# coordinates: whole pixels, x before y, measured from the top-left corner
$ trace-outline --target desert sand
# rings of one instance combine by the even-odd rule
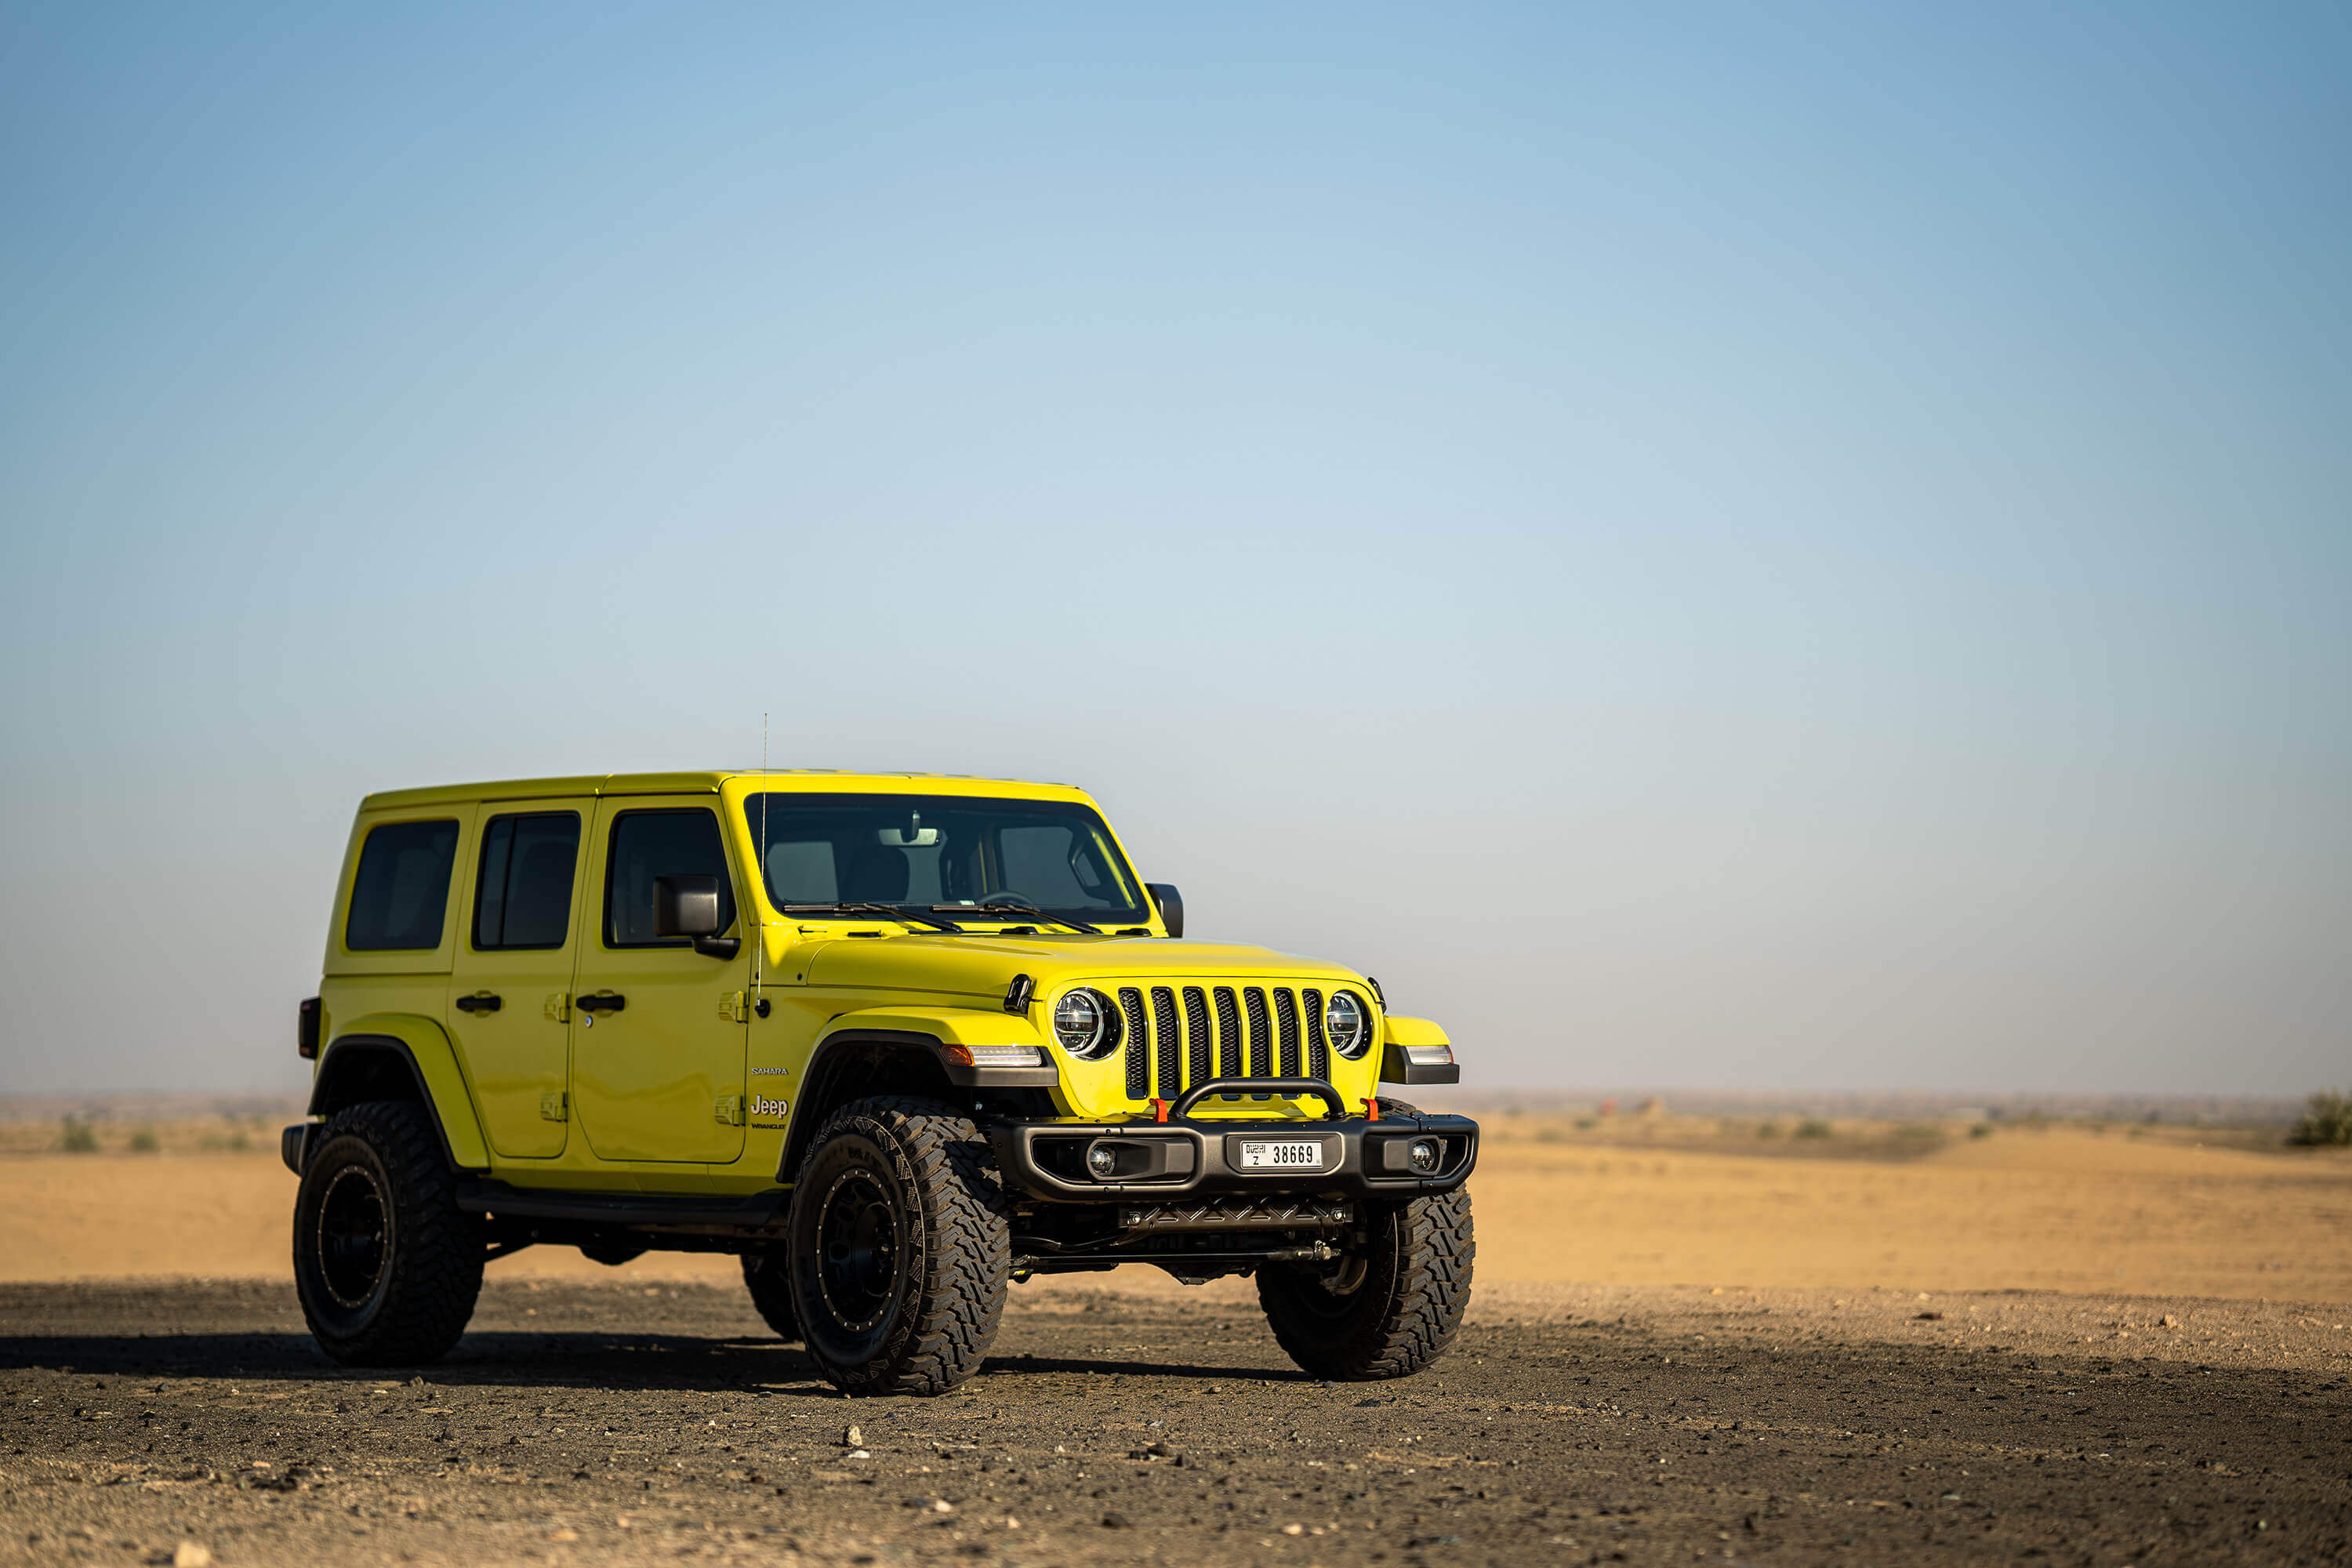
[[[1536,1119],[1496,1119],[1472,1184],[1478,1209],[1481,1281],[1839,1289],[2029,1290],[2327,1302],[2352,1302],[2352,1152],[2221,1145],[2225,1135],[2171,1130],[2158,1137],[2060,1123],[1902,1139],[1871,1127],[1842,1127],[1812,1154],[1784,1140],[1770,1150],[1707,1123],[1652,1121],[1592,1131]],[[165,1276],[286,1279],[293,1179],[257,1135],[242,1152],[166,1129],[158,1153],[0,1153],[0,1280],[28,1281]],[[567,1248],[530,1250],[492,1265],[492,1278],[614,1277]],[[624,1275],[716,1279],[734,1275],[730,1258],[654,1253],[625,1267]]]
[[[254,1128],[178,1126],[106,1131],[98,1152],[61,1153],[22,1125],[0,1171],[0,1557],[221,1564],[562,1563],[1070,1563],[1895,1562],[2305,1562],[2339,1558],[2352,1536],[2347,1384],[2352,1384],[2352,1160],[2254,1135],[2070,1126],[1812,1125],[1807,1135],[1689,1119],[1498,1116],[1473,1189],[1481,1237],[1472,1310],[1452,1352],[1423,1376],[1387,1385],[1316,1384],[1282,1359],[1245,1280],[1186,1289],[1149,1268],[1034,1281],[1015,1291],[982,1373],[950,1398],[846,1401],[754,1317],[729,1258],[653,1254],[614,1271],[553,1249],[496,1262],[471,1331],[447,1361],[415,1373],[335,1368],[304,1333],[285,1257],[293,1184]]]

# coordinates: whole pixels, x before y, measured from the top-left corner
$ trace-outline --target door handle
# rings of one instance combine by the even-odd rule
[[[502,1005],[502,998],[495,994],[481,993],[457,997],[453,1005],[458,1009],[470,1014],[478,1012],[490,1013],[499,1011]]]
[[[581,995],[573,999],[577,1009],[593,1014],[600,1012],[616,1013],[625,1008],[625,995],[614,994]]]

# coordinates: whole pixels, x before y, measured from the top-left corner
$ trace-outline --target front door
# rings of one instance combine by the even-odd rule
[[[722,935],[742,936],[735,878],[714,808],[640,797],[601,801],[593,836],[590,879],[600,891],[601,910],[586,925],[574,988],[572,1030],[572,1094],[581,1128],[598,1161],[731,1163],[743,1146],[750,943],[730,958],[707,957],[688,941],[654,935],[655,881],[668,875],[715,875],[721,889]]]
[[[471,908],[458,940],[445,1018],[471,1079],[492,1148],[502,1157],[551,1158],[564,1152],[567,1128],[566,1070],[569,1033],[565,1005],[580,946],[575,931],[582,879],[580,848],[592,799],[500,803],[484,821]]]

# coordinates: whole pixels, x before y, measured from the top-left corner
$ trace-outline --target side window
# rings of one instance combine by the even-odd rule
[[[581,830],[580,816],[572,812],[501,816],[492,819],[485,830],[471,942],[477,951],[562,948],[568,940],[571,923],[571,901]]]
[[[720,928],[722,932],[735,922],[735,908],[730,879],[715,814],[704,808],[629,811],[614,820],[608,858],[604,940],[607,947],[687,946],[683,939],[659,939],[653,933],[654,882],[658,877],[698,874],[717,876],[720,891]]]
[[[372,829],[364,841],[353,885],[344,941],[347,951],[436,950],[440,945],[459,826],[456,820],[386,824]]]

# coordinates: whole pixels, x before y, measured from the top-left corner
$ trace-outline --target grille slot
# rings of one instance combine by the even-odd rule
[[[1185,1082],[1190,1083],[1204,1082],[1214,1076],[1213,1066],[1213,1043],[1210,1031],[1210,1020],[1205,991],[1200,986],[1186,986],[1183,992],[1187,1045]]]
[[[1299,1026],[1296,999],[1293,992],[1286,988],[1276,988],[1273,994],[1276,1018],[1279,1037],[1280,1077],[1294,1078],[1301,1075]]]
[[[1242,1077],[1244,1073],[1244,1043],[1241,1036],[1240,1016],[1234,988],[1218,985],[1213,992],[1217,1017],[1218,1052],[1218,1076],[1229,1078]]]
[[[1151,991],[1154,1028],[1153,1047],[1160,1098],[1172,1100],[1181,1096],[1181,1062],[1175,994],[1171,987],[1154,986]]]
[[[1307,1076],[1327,1079],[1329,1072],[1329,1058],[1324,1018],[1324,998],[1322,993],[1314,989],[1304,989],[1301,994],[1306,1020],[1307,1049]]]
[[[1249,1024],[1250,1040],[1248,1076],[1261,1078],[1275,1077],[1272,1039],[1265,994],[1262,988],[1253,986],[1245,989],[1244,994]]]
[[[1118,1002],[1126,1020],[1127,1047],[1126,1077],[1128,1096],[1131,1100],[1146,1098],[1150,1092],[1150,1043],[1140,991],[1128,986],[1118,993]]]

